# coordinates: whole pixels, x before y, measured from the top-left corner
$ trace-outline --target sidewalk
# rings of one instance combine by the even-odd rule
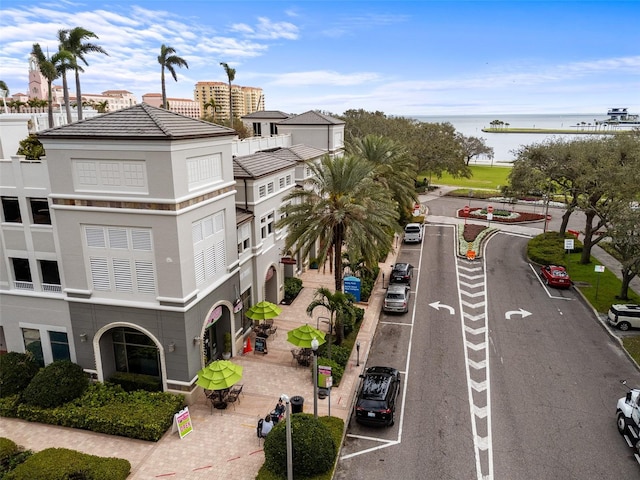
[[[197,402],[189,407],[194,430],[181,440],[177,433],[167,432],[159,442],[155,443],[5,418],[0,423],[0,437],[8,437],[23,447],[37,451],[51,447],[64,447],[99,456],[125,458],[131,462],[132,472],[128,479],[139,480],[161,478],[199,480],[204,479],[246,480],[253,479],[264,462],[262,446],[256,435],[257,420],[272,410],[281,394],[287,394],[290,398],[297,395],[304,397],[304,412],[313,414],[313,386],[311,369],[292,363],[291,346],[287,341],[287,331],[307,323],[327,331],[327,324],[318,323],[318,317],[329,317],[320,308],[313,312],[313,318],[306,315],[306,308],[312,300],[317,288],[323,286],[333,290],[334,278],[327,265],[327,269],[308,270],[299,277],[303,280],[303,289],[291,305],[282,305],[282,313],[274,320],[278,328],[276,335],[268,337],[268,355],[249,353],[232,357],[232,361],[243,366],[243,393],[238,404],[225,410],[212,410],[203,393]],[[357,338],[360,343],[360,367],[356,366],[356,351],[352,354],[339,387],[331,389],[331,414],[348,422],[355,390],[359,382],[359,374],[364,367],[376,326],[384,294],[382,283],[378,279],[368,305],[360,304],[366,312]],[[397,252],[393,252],[380,267],[388,279]],[[329,397],[318,401],[318,416],[328,415]]]

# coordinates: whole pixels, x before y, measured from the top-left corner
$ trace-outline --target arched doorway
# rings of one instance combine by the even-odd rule
[[[279,303],[278,292],[278,278],[277,271],[275,266],[271,265],[267,271],[265,278],[265,300],[269,302],[277,304]]]
[[[159,378],[163,386],[163,390],[166,390],[166,367],[164,361],[165,351],[160,342],[148,331],[136,325],[125,323],[114,323],[103,327],[95,333],[93,346],[96,353],[96,364],[98,368],[98,381],[108,380],[115,372],[122,372],[147,375]]]
[[[204,367],[213,361],[221,358],[224,347],[224,337],[225,333],[231,334],[233,338],[231,305],[228,305],[224,302],[213,306],[209,312],[204,322],[202,334],[202,363]]]

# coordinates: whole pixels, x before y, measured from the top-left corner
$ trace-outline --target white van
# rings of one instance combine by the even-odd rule
[[[420,243],[422,240],[422,225],[418,223],[410,223],[405,226],[404,232],[404,236],[403,241],[406,243],[412,243],[410,242]]]
[[[608,312],[608,323],[618,328],[623,331],[627,331],[631,327],[640,328],[640,305],[634,304],[617,304],[611,306]]]

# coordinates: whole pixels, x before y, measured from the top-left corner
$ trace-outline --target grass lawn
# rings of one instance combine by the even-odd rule
[[[579,264],[580,254],[577,253],[568,255],[569,262],[567,266],[568,271],[571,278],[596,311],[603,314],[607,312],[610,305],[617,303],[640,303],[640,295],[629,288],[629,300],[623,301],[615,297],[620,293],[621,282],[615,275],[615,274],[607,269],[602,273],[595,273],[595,266],[600,264],[595,257],[591,257],[591,263],[587,265],[583,265]]]
[[[477,189],[499,190],[500,187],[508,184],[507,178],[511,170],[511,167],[482,165],[469,165],[473,176],[470,178],[455,178],[445,172],[441,178],[434,177],[424,174],[418,175],[418,180],[422,181],[425,177],[434,184],[441,185],[449,185]]]

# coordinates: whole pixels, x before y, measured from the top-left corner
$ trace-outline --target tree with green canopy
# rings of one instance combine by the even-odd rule
[[[392,242],[392,232],[397,229],[397,204],[391,197],[388,190],[384,188],[375,180],[375,172],[370,162],[352,155],[334,158],[326,155],[317,163],[307,163],[312,175],[305,188],[295,189],[285,197],[281,211],[283,216],[276,224],[277,228],[287,228],[284,251],[300,252],[305,259],[311,252],[315,252],[319,263],[324,263],[329,256],[333,255],[335,290],[342,291],[343,270],[341,253],[345,244],[369,266],[377,265],[380,251],[390,249]]]
[[[86,40],[99,38],[96,34],[82,27],[75,27],[58,37],[61,41],[61,51],[66,51],[70,53],[72,58],[71,64],[75,73],[76,95],[76,103],[78,111],[78,120],[82,120],[83,116],[82,111],[82,99],[80,79],[80,74],[83,70],[80,64],[81,61],[85,66],[89,65],[85,57],[89,53],[100,53],[108,56],[108,53],[100,46]]]
[[[188,63],[182,58],[176,55],[176,51],[173,47],[162,44],[161,47],[160,54],[157,58],[158,62],[161,66],[161,79],[162,103],[161,108],[168,109],[166,90],[165,73],[165,68],[172,76],[177,83],[177,75],[175,69],[177,67],[185,67],[188,69]]]
[[[47,81],[48,101],[48,125],[50,129],[54,126],[53,111],[53,103],[52,84],[54,80],[58,78],[60,74],[58,69],[61,64],[70,58],[70,54],[65,51],[60,51],[49,57],[45,55],[38,43],[34,43],[31,54],[35,57],[39,70]]]
[[[225,62],[220,62],[220,64],[224,69],[228,79],[229,99],[229,125],[232,126],[233,113],[232,90],[232,82],[235,78],[236,73],[236,69],[232,68]]]

